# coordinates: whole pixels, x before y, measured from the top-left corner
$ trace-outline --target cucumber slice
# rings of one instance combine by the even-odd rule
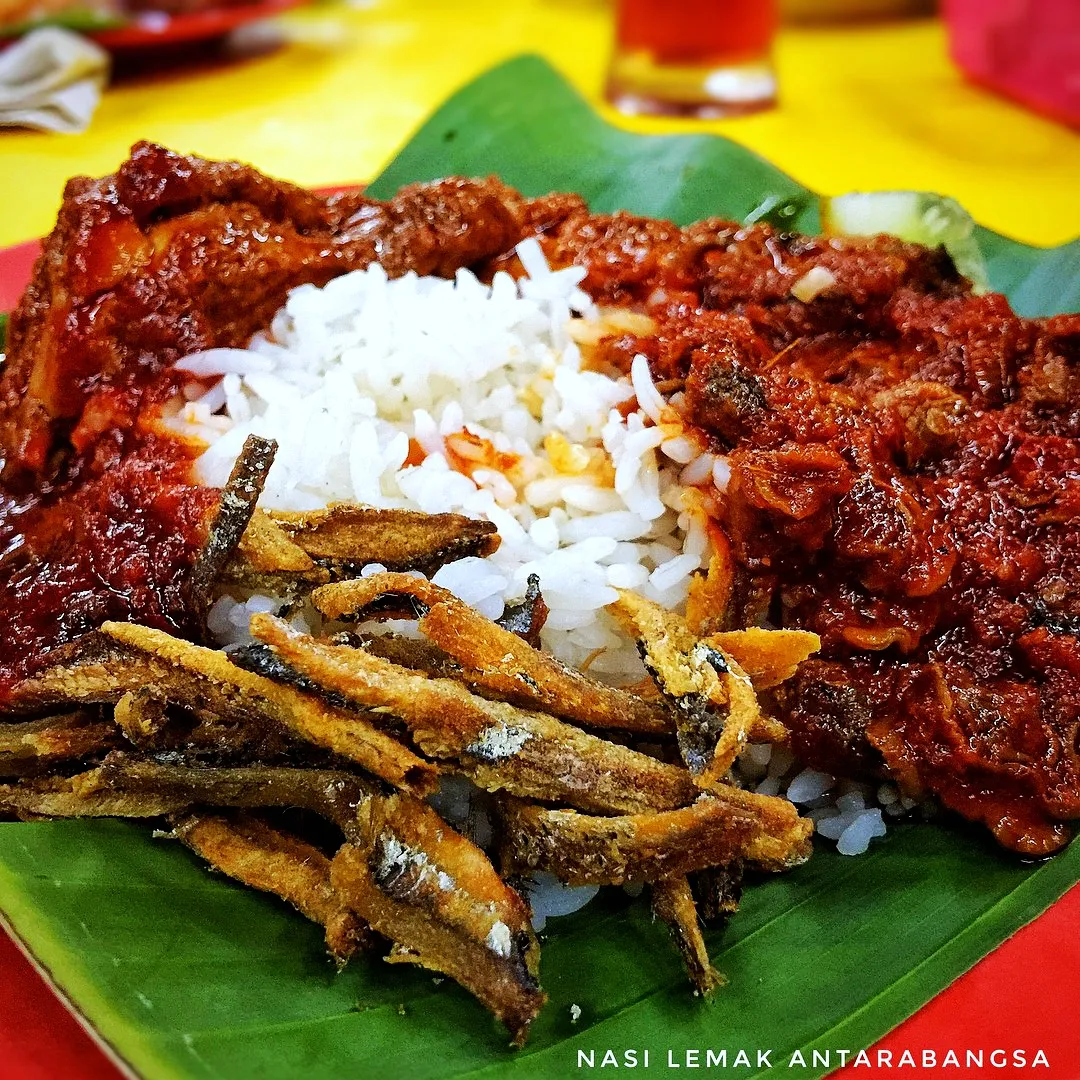
[[[914,192],[868,192],[821,198],[821,215],[823,231],[831,235],[865,236],[884,233],[930,247],[943,246],[951,257],[958,271],[970,280],[976,293],[988,292],[989,282],[985,260],[975,237],[973,219],[954,199],[933,194]]]

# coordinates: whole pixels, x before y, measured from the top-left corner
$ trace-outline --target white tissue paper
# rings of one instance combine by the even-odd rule
[[[30,33],[0,53],[0,127],[20,126],[61,133],[80,133],[88,127],[109,76],[109,55],[88,39],[58,27],[42,27]]]

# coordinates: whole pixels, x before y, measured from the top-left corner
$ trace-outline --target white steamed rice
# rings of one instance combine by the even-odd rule
[[[502,546],[488,559],[467,559],[444,568],[434,578],[490,617],[500,615],[504,601],[522,596],[529,574],[539,574],[550,613],[544,645],[570,664],[592,660],[593,673],[615,680],[642,676],[636,652],[603,610],[619,588],[633,588],[672,608],[684,603],[691,577],[707,558],[706,514],[717,460],[702,449],[654,387],[643,357],[628,378],[585,370],[580,350],[566,332],[572,313],[594,315],[590,300],[578,288],[583,270],[549,271],[534,240],[519,249],[531,275],[519,285],[501,273],[488,288],[464,270],[452,282],[409,275],[390,281],[379,266],[294,291],[269,328],[245,349],[216,349],[186,357],[178,366],[203,380],[223,376],[208,388],[194,382],[172,422],[211,444],[197,464],[203,482],[222,485],[247,434],[277,438],[280,447],[262,501],[269,508],[306,510],[339,500],[487,518],[498,526]],[[679,479],[686,472],[702,486],[688,489]]]
[[[626,587],[676,610],[684,605],[693,574],[709,562],[707,523],[729,479],[729,466],[680,421],[678,396],[666,401],[654,385],[645,357],[636,357],[629,375],[589,370],[570,331],[606,317],[580,289],[584,269],[550,270],[535,239],[517,248],[528,277],[519,282],[500,272],[487,287],[464,269],[451,281],[409,275],[390,281],[379,265],[292,292],[266,333],[255,336],[248,349],[215,349],[189,356],[177,365],[193,378],[168,418],[173,427],[207,442],[197,468],[203,483],[223,485],[248,434],[275,438],[280,447],[261,502],[267,508],[309,511],[339,500],[487,518],[497,526],[502,546],[487,559],[468,558],[444,567],[433,578],[492,619],[524,593],[529,575],[538,574],[550,612],[542,641],[556,656],[613,682],[635,681],[644,675],[636,649],[603,609]],[[871,789],[834,787],[833,777],[798,768],[788,751],[750,746],[738,765],[745,783],[767,794],[787,792],[845,852],[858,853],[885,828]],[[277,606],[273,597],[223,598],[211,613],[211,627],[223,645],[245,639],[249,614]],[[580,907],[593,894],[539,878],[531,895],[539,920]],[[887,785],[877,801],[891,814],[909,809]],[[453,820],[463,797],[452,791],[444,808]],[[484,833],[474,812],[467,831]]]

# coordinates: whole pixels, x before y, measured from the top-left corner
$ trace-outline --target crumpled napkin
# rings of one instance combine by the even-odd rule
[[[89,125],[109,76],[110,57],[102,48],[83,37],[58,27],[42,27],[25,36],[0,54],[0,126],[20,126],[61,133],[80,133]]]

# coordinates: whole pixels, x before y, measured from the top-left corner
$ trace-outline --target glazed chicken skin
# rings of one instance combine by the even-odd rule
[[[200,630],[184,587],[217,507],[217,492],[196,485],[190,471],[200,447],[185,442],[161,424],[161,408],[181,384],[171,366],[193,350],[245,345],[253,333],[266,327],[292,287],[309,282],[318,284],[378,259],[389,273],[453,274],[457,268],[511,248],[523,233],[522,198],[496,181],[451,180],[406,188],[385,204],[354,193],[324,198],[234,163],[206,161],[143,143],[112,177],[70,181],[57,222],[9,327],[8,351],[0,382],[0,597],[8,624],[0,642],[0,702],[16,676],[45,661],[51,648],[74,640],[108,620],[136,621],[191,638]]]
[[[172,393],[176,383],[160,377],[182,356],[210,347],[244,346],[253,333],[266,327],[292,287],[306,283],[323,284],[337,275],[379,261],[393,277],[408,271],[444,275],[513,246],[522,235],[522,197],[495,181],[450,180],[406,188],[385,204],[351,192],[327,198],[266,177],[247,166],[181,156],[155,144],[141,143],[113,176],[98,180],[77,177],[68,184],[57,223],[9,328],[9,355],[0,384],[0,443],[6,460],[4,477],[9,486],[31,483],[56,472],[55,450],[84,454],[97,442],[101,469],[118,451],[97,436],[130,426],[142,405]]]
[[[527,235],[538,237],[552,266],[584,265],[584,286],[601,304],[631,307],[653,320],[648,334],[616,333],[598,344],[594,361],[626,369],[637,352],[648,356],[655,379],[682,390],[684,411],[730,464],[731,481],[718,497],[735,583],[710,616],[717,631],[767,621],[819,633],[824,647],[774,702],[804,760],[839,775],[895,778],[910,795],[926,795],[990,829],[1003,845],[1030,856],[1048,854],[1068,839],[1064,822],[1080,817],[1080,567],[1080,316],[1021,320],[998,295],[974,296],[945,253],[891,239],[811,238],[714,219],[686,227],[625,214],[595,215],[573,194],[527,199],[497,181],[451,180],[408,188],[386,204],[352,194],[323,199],[234,164],[201,162],[144,143],[112,178],[69,184],[60,220],[11,327],[10,354],[0,386],[0,433],[8,491],[53,489],[132,460],[148,442],[146,413],[176,389],[169,368],[185,352],[237,344],[267,325],[289,288],[380,261],[390,273],[520,270],[513,246]]]

